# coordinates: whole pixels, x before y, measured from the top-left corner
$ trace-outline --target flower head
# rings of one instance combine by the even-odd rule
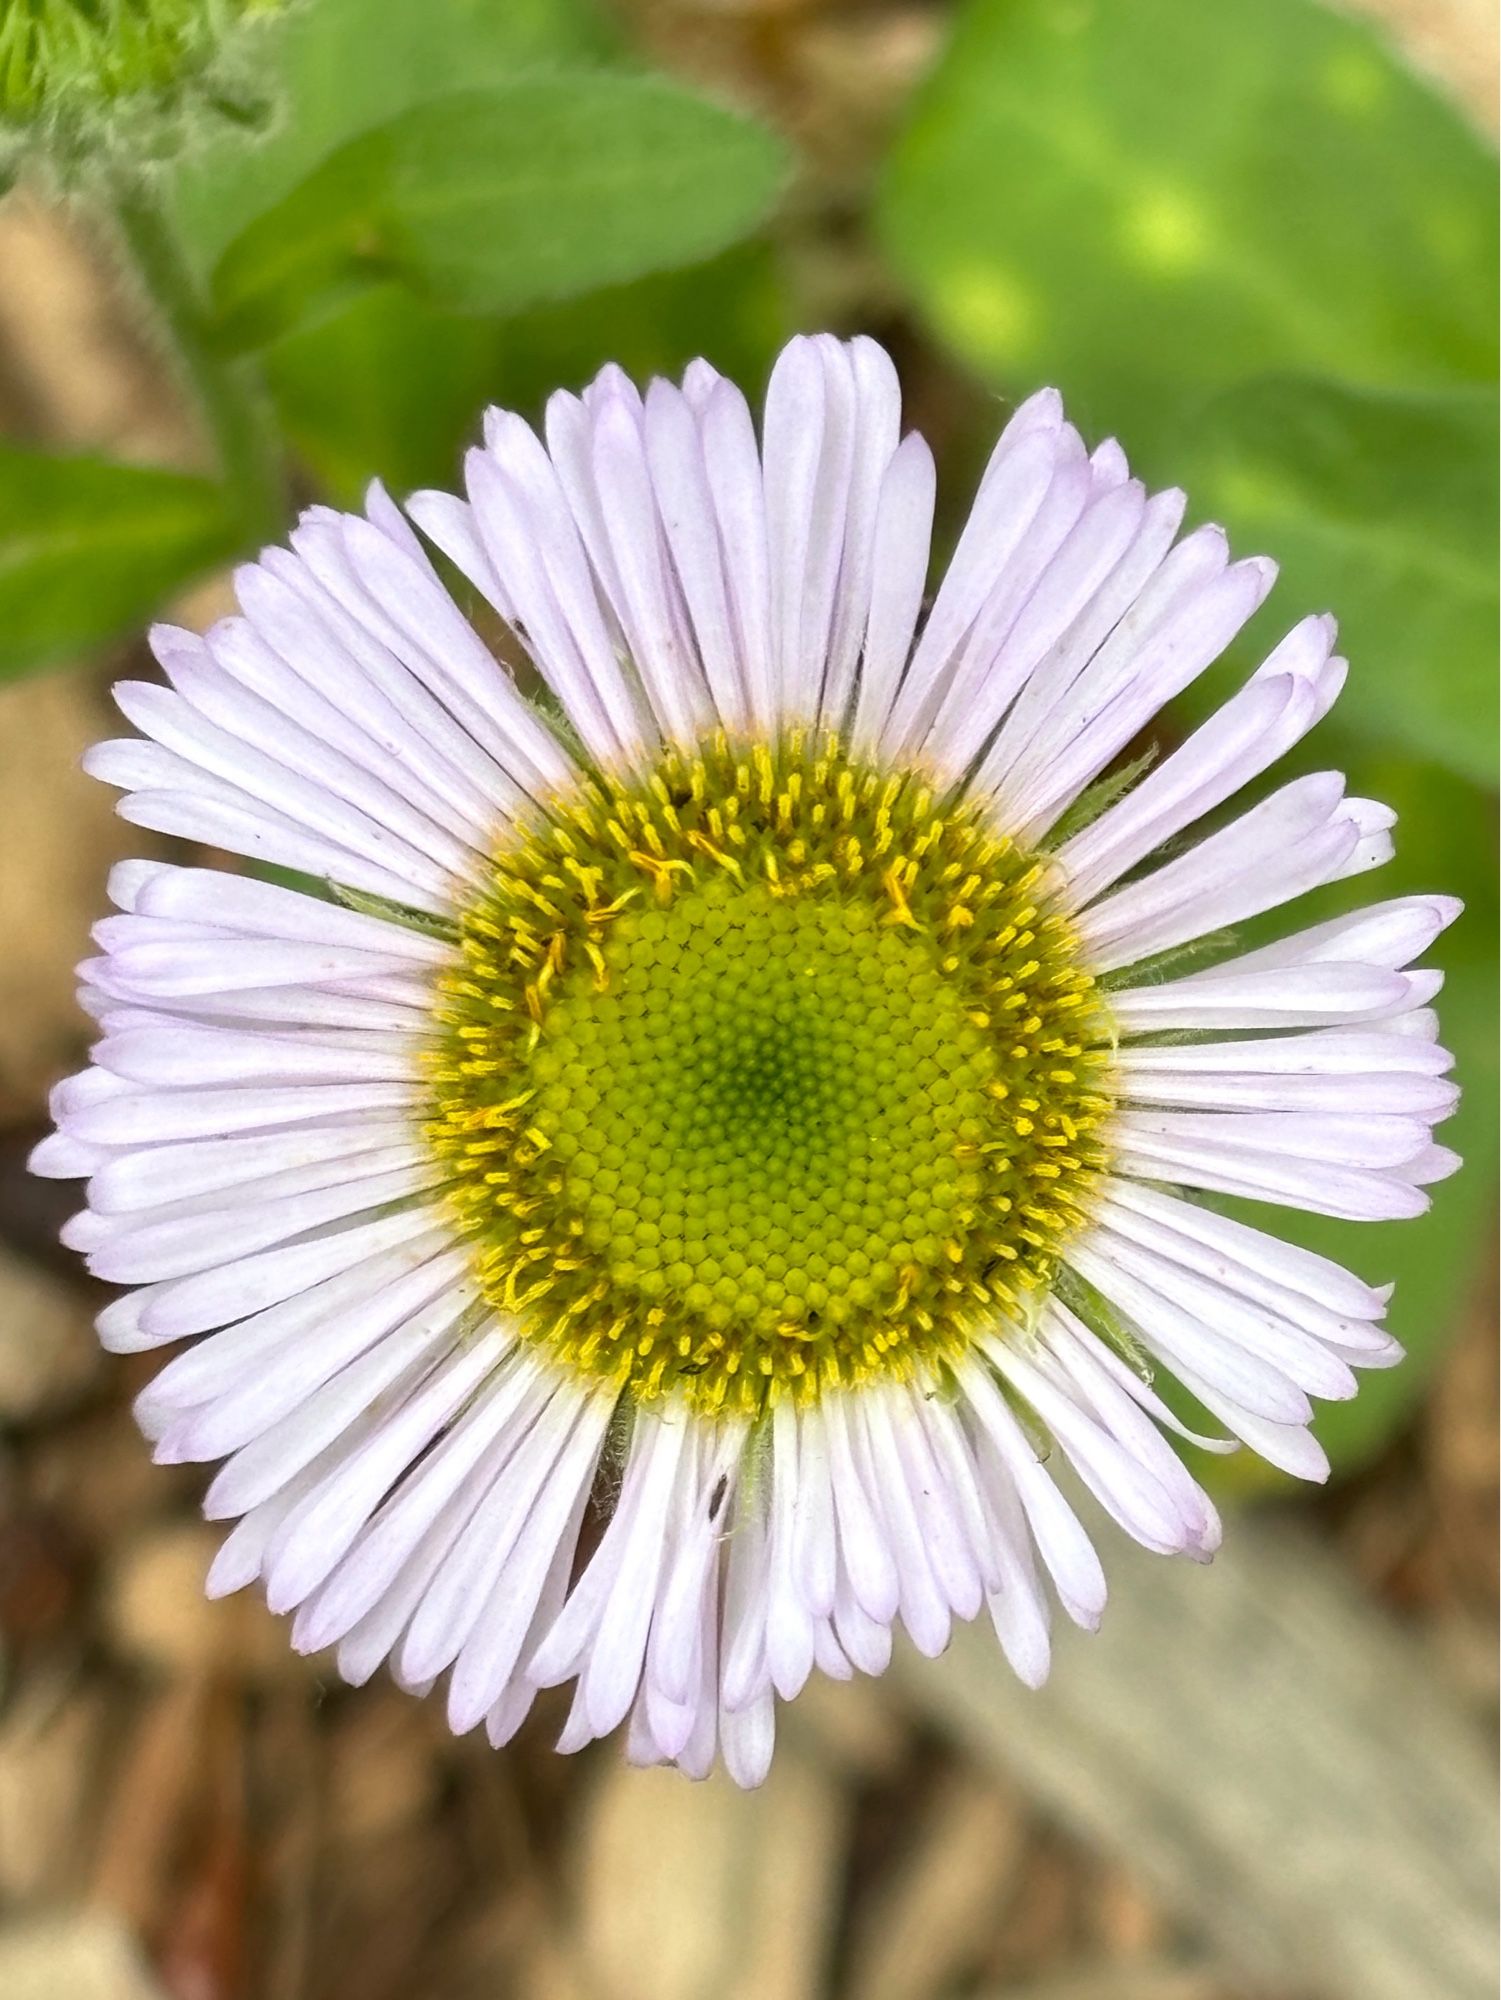
[[[1454,1102],[1418,959],[1458,906],[1438,896],[1398,900],[1238,951],[1233,926],[1388,857],[1391,816],[1328,774],[1294,780],[1205,833],[1199,827],[1320,720],[1345,677],[1328,618],[1304,619],[1220,711],[1135,784],[1093,789],[1167,702],[1216,659],[1271,587],[1269,562],[1232,562],[1218,528],[1179,536],[1183,495],[1147,495],[1112,442],[1089,454],[1050,391],[1025,402],[1002,434],[947,574],[923,616],[935,479],[922,439],[901,436],[895,371],[872,342],[794,341],[775,368],[759,441],[745,399],[703,363],[641,396],[616,370],[548,405],[545,437],[494,411],[459,498],[417,494],[408,514],[507,625],[562,713],[530,700],[457,608],[409,522],[377,487],[363,519],[319,509],[238,578],[241,613],[205,635],[155,634],[168,686],[125,683],[119,703],[143,734],[92,753],[131,821],[317,878],[326,897],[199,867],[122,865],[83,991],[103,1030],[90,1070],[60,1086],[38,1171],[91,1177],[89,1207],[66,1231],[100,1276],[134,1287],[101,1315],[104,1344],[126,1352],[186,1341],[136,1405],[163,1461],[224,1459],[206,1509],[237,1520],[210,1577],[215,1592],[262,1580],[302,1649],[332,1646],[353,1682],[385,1663],[414,1691],[446,1674],[451,1723],[506,1741],[543,1685],[576,1681],[563,1748],[629,1724],[629,1755],[757,1782],[772,1752],[774,1706],[810,1675],[882,1671],[898,1619],[925,1653],[984,1610],[1025,1680],[1048,1671],[1050,1603],[1093,1626],[1106,1585],[1066,1482],[1151,1549],[1207,1560],[1220,1539],[1215,1511],[1164,1433],[1216,1452],[1241,1440],[1292,1474],[1322,1476],[1309,1398],[1353,1395],[1355,1367],[1392,1364],[1382,1291],[1219,1210],[1221,1194],[1365,1219],[1417,1214],[1453,1160],[1429,1135]],[[1213,1433],[1190,1433],[1152,1386],[1161,1368],[1191,1391]]]

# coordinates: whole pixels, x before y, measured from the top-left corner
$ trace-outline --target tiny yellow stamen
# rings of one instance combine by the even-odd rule
[[[1044,869],[962,800],[936,797],[919,775],[855,763],[833,737],[808,734],[739,748],[718,736],[632,780],[595,775],[508,836],[460,924],[460,959],[440,981],[426,1135],[449,1175],[444,1198],[473,1248],[477,1284],[557,1364],[643,1403],[675,1396],[706,1415],[755,1416],[776,1400],[932,1373],[1045,1290],[1106,1164],[1099,1133],[1112,1108],[1113,1026],[1062,915],[1046,901]]]

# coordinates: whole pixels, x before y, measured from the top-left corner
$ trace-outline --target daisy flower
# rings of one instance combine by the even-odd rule
[[[1272,563],[1232,559],[1216,526],[1179,536],[1185,496],[1146,493],[1113,441],[1090,453],[1050,390],[1022,404],[1001,435],[946,573],[926,611],[935,468],[922,438],[902,435],[896,372],[870,340],[796,339],[776,363],[762,419],[704,362],[642,394],[616,369],[548,404],[542,433],[498,410],[465,463],[465,498],[421,492],[401,512],[377,486],[362,518],[318,508],[237,578],[240,612],[203,635],[154,633],[166,685],[125,682],[117,700],[139,732],[89,756],[132,823],[251,858],[261,875],[141,861],[117,867],[82,993],[102,1032],[86,1072],[61,1084],[36,1170],[90,1181],[66,1239],[124,1293],[99,1319],[113,1352],[183,1344],[135,1406],[161,1462],[221,1460],[205,1511],[235,1521],[208,1580],[216,1594],[260,1581],[300,1650],[335,1648],[343,1675],[445,1690],[451,1726],[508,1740],[544,1686],[575,1684],[562,1749],[626,1726],[628,1756],[758,1783],[773,1753],[774,1713],[810,1676],[881,1672],[898,1622],[926,1655],[983,1612],[1025,1682],[1046,1675],[1052,1607],[1092,1628],[1106,1583],[1072,1491],[1154,1551],[1207,1560],[1221,1530],[1171,1435],[1213,1452],[1242,1442],[1294,1476],[1324,1475],[1309,1399],[1352,1396],[1356,1369],[1395,1362],[1381,1289],[1220,1211],[1222,1195],[1368,1220],[1418,1214],[1454,1160],[1430,1135],[1455,1102],[1419,959],[1458,906],[1433,896],[1393,900],[1239,951],[1233,927],[1389,857],[1391,813],[1321,772],[1219,813],[1321,719],[1345,678],[1330,618],[1304,618],[1219,711],[1134,783],[1108,776],[1161,708],[1215,660],[1268,594]],[[489,607],[481,637],[442,582],[435,550]]]

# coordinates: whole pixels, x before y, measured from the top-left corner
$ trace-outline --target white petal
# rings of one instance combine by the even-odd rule
[[[921,1522],[895,1431],[890,1397],[869,1389],[851,1402],[849,1426],[857,1460],[867,1473],[867,1487],[887,1525],[887,1544],[896,1563],[901,1617],[918,1651],[934,1659],[949,1643],[950,1611],[935,1581]]]
[[[466,1343],[437,1364],[409,1397],[383,1419],[369,1439],[305,1497],[276,1531],[267,1556],[267,1602],[275,1612],[292,1608],[325,1579],[349,1547],[390,1485],[451,1419],[504,1351],[504,1339],[489,1333]]]
[[[726,1769],[736,1785],[752,1790],[762,1784],[769,1770],[775,1741],[775,1702],[769,1687],[751,1703],[737,1711],[721,1710],[719,1721],[721,1749]]]
[[[324,1583],[300,1608],[293,1635],[299,1650],[314,1651],[345,1637],[398,1582],[415,1551],[441,1520],[452,1520],[454,1540],[491,1486],[545,1396],[534,1367],[514,1354],[430,1453],[418,1463],[375,1513],[360,1537]],[[436,1573],[423,1577],[423,1592],[438,1586]]]
[[[1360,962],[1395,970],[1407,967],[1462,912],[1463,904],[1456,898],[1430,895],[1408,897],[1376,903],[1289,936],[1267,946],[1240,955],[1237,963],[1243,968],[1274,968],[1330,962]]]
[[[1047,492],[1056,462],[1056,439],[1047,431],[1028,433],[1009,449],[1007,429],[925,624],[881,740],[882,756],[895,761],[913,752],[928,732],[961,647],[1005,566],[1023,540]]]
[[[450,1724],[461,1734],[493,1709],[516,1672],[548,1583],[557,1568],[559,1548],[575,1541],[611,1412],[608,1398],[581,1396],[571,1402],[572,1429],[557,1426],[546,1435],[548,1451],[514,1537],[488,1597],[455,1663],[449,1698]]]
[[[748,691],[736,636],[727,558],[719,535],[699,424],[686,397],[661,380],[652,383],[646,399],[646,443],[653,483],[664,532],[683,591],[705,677],[719,721],[737,737],[745,734],[750,714]]]
[[[1412,1001],[1412,976],[1363,965],[1327,964],[1241,971],[1237,959],[1216,968],[1153,985],[1115,990],[1110,995],[1110,1009],[1123,1033],[1152,1033],[1180,1029],[1227,1030],[1268,1027],[1316,1027],[1345,1022],[1372,1022],[1403,1013]]]
[[[1201,1205],[1131,1182],[1110,1180],[1106,1193],[1114,1227],[1125,1229],[1131,1217],[1145,1241],[1163,1244],[1163,1230],[1186,1249],[1172,1249],[1179,1262],[1188,1262],[1195,1250],[1200,1260],[1191,1266],[1244,1290],[1251,1284],[1250,1296],[1266,1297],[1274,1304],[1289,1297],[1305,1299],[1335,1315],[1367,1320],[1379,1318],[1385,1309],[1382,1296],[1335,1262]]]
[[[166,1341],[201,1332],[297,1295],[326,1277],[351,1268],[388,1249],[401,1251],[412,1264],[422,1263],[447,1241],[447,1228],[435,1225],[430,1211],[416,1208],[337,1230],[309,1242],[231,1259],[212,1271],[144,1288],[138,1295],[141,1330]]]
[[[780,714],[809,721],[817,714],[827,656],[853,461],[856,387],[849,359],[841,345],[827,336],[799,336],[783,349],[770,377],[763,421],[763,468],[770,571],[772,628]]]
[[[284,1036],[176,1023],[171,1030],[129,1029],[108,1036],[94,1048],[95,1060],[118,1075],[139,1083],[185,1089],[200,1085],[210,1088],[227,1084],[284,1084],[303,1078],[316,1085],[342,1083],[400,1084],[411,1081],[415,1066],[412,1048],[387,1036],[366,1038],[350,1034],[317,1038]]]
[[[821,708],[824,726],[842,731],[846,722],[861,649],[874,612],[877,517],[900,434],[900,388],[892,362],[875,342],[861,335],[847,348],[857,397],[848,503]]]
[[[1422,1119],[1372,1115],[1334,1115],[1141,1109],[1120,1113],[1112,1129],[1128,1145],[1142,1146],[1152,1140],[1212,1145],[1247,1154],[1325,1161],[1337,1166],[1384,1169],[1402,1165],[1427,1143],[1427,1128]]]
[[[290,1128],[287,1132],[191,1142],[139,1149],[99,1160],[90,1187],[90,1204],[102,1213],[139,1211],[192,1194],[206,1196],[288,1170],[322,1167],[333,1177],[345,1162],[411,1140],[414,1128],[408,1121],[374,1118],[349,1123]]]
[[[1160,844],[1212,810],[1280,757],[1318,718],[1327,705],[1326,666],[1334,634],[1331,620],[1314,618],[1295,628],[1239,693],[1187,739],[1185,743],[1132,790],[1059,850],[1059,859],[1068,874],[1071,905],[1085,905]]]
[[[1002,1474],[1008,1478],[1026,1518],[1028,1528],[1068,1615],[1086,1629],[1095,1629],[1103,1613],[1107,1588],[1097,1555],[1071,1509],[1038,1459],[983,1364],[971,1361],[956,1371],[973,1415],[996,1452]]]
[[[1128,1270],[1123,1261],[1110,1255],[1108,1243],[1094,1239],[1074,1242],[1070,1251],[1072,1266],[1132,1321],[1145,1346],[1186,1382],[1191,1372],[1196,1380],[1207,1382],[1238,1408],[1279,1424],[1307,1424],[1313,1411],[1306,1395],[1271,1363],[1249,1353]]]
[[[313,563],[289,550],[266,550],[259,565],[237,571],[236,584],[241,602],[259,634],[290,668],[302,667],[331,703],[361,717],[389,748],[423,773],[428,793],[449,794],[482,834],[492,813],[510,814],[526,787],[457,721],[428,685],[428,677],[408,670],[399,641],[393,651],[360,617],[361,596],[347,571],[336,538],[325,525],[301,532],[314,538]]]
[[[868,1618],[887,1626],[896,1615],[899,1598],[898,1574],[876,1508],[874,1495],[869,1491],[851,1447],[850,1426],[856,1419],[856,1399],[835,1393],[824,1399],[833,1491],[838,1530],[841,1563],[849,1580],[853,1598]]]
[[[506,669],[493,657],[458,611],[426,561],[359,517],[342,517],[338,530],[341,553],[378,633],[414,673],[435,691],[471,734],[529,790],[561,788],[573,775],[573,765],[538,715],[524,702]]]
[[[58,1113],[71,1137],[88,1144],[146,1146],[325,1121],[341,1122],[367,1114],[374,1119],[405,1112],[421,1117],[421,1089],[413,1083],[372,1086],[365,1083],[182,1091],[135,1090],[125,1078],[114,1078],[119,1094]]]
[[[773,1410],[771,1464],[771,1543],[768,1569],[765,1643],[767,1668],[779,1694],[790,1701],[799,1693],[814,1666],[814,1616],[803,1600],[796,1580],[799,1500],[797,1413],[785,1398]]]
[[[1078,919],[1081,941],[1091,964],[1108,971],[1134,963],[1276,906],[1334,878],[1360,837],[1343,803],[1343,780],[1335,773],[1296,779],[1213,835],[1135,883],[1104,898]]]
[[[1118,569],[1141,530],[1147,501],[1139,483],[1111,490],[1075,519],[1089,484],[1088,467],[1075,462],[1062,480],[1057,476],[1022,548],[1015,578],[1008,590],[994,592],[965,647],[965,656],[929,737],[931,748],[944,772],[957,778],[981,752],[1010,705],[1034,673],[1083,618]],[[1061,507],[1066,538],[1057,546],[1058,526],[1052,515]]]
[[[605,407],[593,432],[592,466],[621,591],[615,607],[632,640],[632,656],[663,737],[683,748],[692,748],[708,722],[708,693],[699,664],[687,644],[687,615],[679,603],[666,543],[658,522],[640,426],[619,403]]]
[[[1051,1431],[1086,1485],[1121,1527],[1141,1544],[1163,1554],[1179,1554],[1191,1545],[1198,1523],[1186,1516],[1138,1453],[1120,1442],[1030,1361],[1018,1343],[1001,1340],[989,1347],[993,1360]]]
[[[1006,813],[1024,840],[1035,842],[1052,826],[1066,805],[1123,749],[1167,702],[1176,696],[1217,658],[1266,596],[1276,573],[1273,565],[1260,557],[1232,565],[1151,634],[1114,680],[1092,681],[1086,675],[1071,693],[1071,726],[1068,743],[1045,765],[1031,751],[1011,775],[1003,795]]]
[[[883,478],[877,505],[870,600],[851,736],[852,754],[863,759],[872,755],[887,728],[903,668],[907,662],[925,590],[936,494],[936,472],[931,450],[915,432],[900,444]]]
[[[291,1414],[337,1372],[439,1295],[454,1303],[455,1317],[472,1293],[454,1288],[466,1273],[463,1254],[449,1252],[413,1269],[404,1267],[397,1253],[325,1281],[321,1286],[206,1337],[168,1363],[136,1400],[136,1415],[170,1423],[168,1448],[158,1447],[158,1459],[203,1460],[223,1457]]]
[[[743,396],[727,382],[719,382],[708,397],[701,414],[706,469],[723,548],[734,553],[726,571],[751,722],[756,735],[766,737],[773,733],[779,711],[772,639],[770,561],[764,489],[753,421]]]
[[[1427,1211],[1428,1198],[1378,1172],[1333,1166],[1324,1161],[1254,1152],[1231,1143],[1134,1133],[1117,1143],[1114,1168],[1121,1174],[1156,1181],[1177,1182],[1211,1191],[1308,1209],[1353,1220],[1379,1220],[1413,1216]]]

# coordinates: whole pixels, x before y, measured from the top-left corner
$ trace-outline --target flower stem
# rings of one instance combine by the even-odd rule
[[[198,407],[248,541],[270,538],[282,526],[286,499],[283,467],[275,433],[253,370],[246,362],[220,354],[213,339],[210,315],[198,283],[150,185],[128,168],[111,175],[109,190],[117,234],[134,273],[155,313],[178,371]]]

